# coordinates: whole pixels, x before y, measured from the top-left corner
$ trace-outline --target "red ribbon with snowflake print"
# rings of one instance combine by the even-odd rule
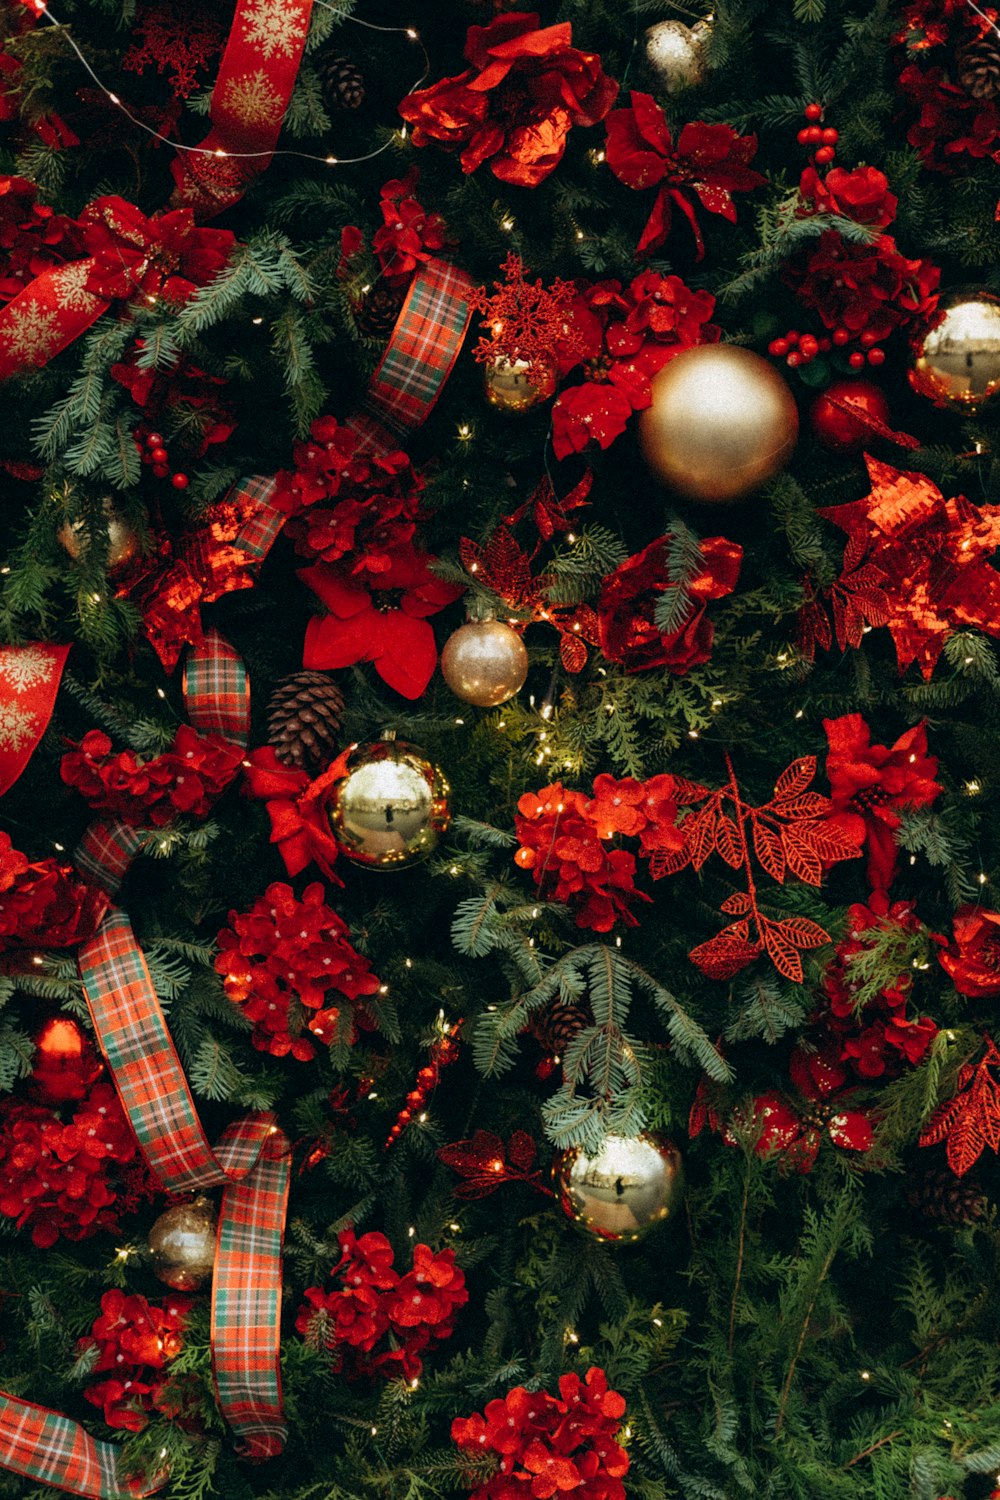
[[[269,165],[292,94],[308,32],[313,0],[239,0],[213,92],[210,114],[212,128],[196,150],[178,153],[171,167],[176,186],[172,202],[192,206],[201,217],[212,217],[240,199],[250,181]]]
[[[0,795],[4,794],[19,778],[46,730],[50,721],[69,646],[46,643],[0,647]]]

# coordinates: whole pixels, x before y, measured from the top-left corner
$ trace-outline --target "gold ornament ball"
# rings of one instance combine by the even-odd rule
[[[417,863],[431,853],[450,823],[449,786],[443,774],[418,747],[388,734],[381,739],[358,747],[348,762],[347,775],[334,786],[327,808],[334,836],[343,854],[355,863],[374,869],[401,869]]]
[[[567,1216],[598,1240],[617,1242],[633,1242],[643,1238],[657,1225],[677,1215],[683,1196],[684,1178],[681,1154],[670,1141],[649,1131],[634,1137],[608,1135],[597,1155],[589,1156],[579,1147],[560,1152],[555,1161],[555,1176],[560,1204]]]
[[[118,512],[111,498],[107,497],[102,503],[102,510],[106,520],[107,532],[107,550],[105,564],[109,576],[122,571],[139,553],[139,539],[131,523]],[[91,533],[85,520],[67,521],[62,524],[57,533],[57,540],[72,560],[77,560],[87,551],[91,543]]]
[[[712,28],[709,22],[701,21],[690,27],[677,19],[667,19],[654,24],[646,30],[644,38],[646,61],[660,88],[669,95],[674,95],[703,82],[707,73],[707,44]]]
[[[554,361],[544,358],[533,363],[522,359],[509,360],[501,357],[489,361],[484,368],[484,385],[487,401],[496,409],[516,414],[525,411],[554,395],[557,381],[557,373]]]
[[[735,345],[716,344],[690,348],[672,359],[652,380],[652,405],[639,415],[639,438],[644,458],[655,476],[682,496],[705,503],[730,503],[752,492],[786,465],[794,449],[799,425],[797,407],[788,385],[767,361],[751,351]]]
[[[441,672],[451,691],[464,702],[483,708],[496,707],[513,697],[523,685],[528,671],[528,653],[520,637],[507,625],[493,618],[465,623],[448,638],[441,655]]]
[[[191,1202],[174,1206],[159,1216],[151,1228],[148,1239],[148,1246],[155,1275],[168,1286],[179,1291],[195,1291],[212,1278],[215,1258],[217,1226],[215,1213],[209,1200],[200,1195]]]
[[[936,312],[917,333],[912,344],[913,361],[908,380],[915,391],[938,405],[971,412],[992,399],[1000,389],[1000,297],[972,288],[955,288],[941,298]]]

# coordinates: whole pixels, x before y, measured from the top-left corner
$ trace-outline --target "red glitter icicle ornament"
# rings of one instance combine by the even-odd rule
[[[400,1112],[384,1144],[383,1150],[392,1146],[412,1120],[423,1108],[430,1094],[439,1081],[441,1070],[458,1058],[458,1035],[465,1019],[461,1018],[453,1024],[442,1021],[442,1035],[432,1045],[428,1062],[417,1074],[416,1086],[407,1094],[404,1107]]]

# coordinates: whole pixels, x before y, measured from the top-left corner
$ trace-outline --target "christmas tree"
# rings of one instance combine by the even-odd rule
[[[0,1493],[351,1500],[358,1496],[730,1500],[980,1500],[1000,1485],[997,1162],[1000,1145],[1000,662],[1000,465],[1000,12],[967,0],[721,0],[712,13],[659,0],[545,0],[531,13],[501,0],[54,0],[0,0],[0,460],[5,548],[0,576]]]

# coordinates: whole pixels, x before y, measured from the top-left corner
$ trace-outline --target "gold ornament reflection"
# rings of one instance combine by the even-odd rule
[[[401,869],[425,858],[434,848],[450,823],[449,786],[442,773],[418,747],[391,737],[359,747],[349,761],[347,775],[334,786],[327,809],[335,839],[347,859],[372,868]]]
[[[913,363],[908,377],[914,390],[936,403],[971,412],[993,398],[1000,389],[1000,298],[973,288],[957,288],[942,296],[936,312],[913,339]]]
[[[148,1244],[154,1274],[165,1284],[178,1291],[195,1291],[211,1278],[214,1266],[217,1231],[217,1222],[213,1206],[206,1197],[200,1195],[191,1202],[174,1206],[158,1217],[150,1229]]]
[[[649,27],[644,34],[644,47],[647,64],[659,87],[668,95],[674,95],[703,82],[707,72],[707,44],[712,32],[712,23],[703,20],[690,27],[677,19],[665,19]]]
[[[637,1137],[607,1136],[599,1152],[591,1157],[576,1147],[559,1154],[554,1167],[560,1203],[565,1213],[592,1236],[605,1241],[632,1242],[643,1238],[652,1228],[676,1215],[683,1197],[683,1167],[680,1152],[669,1140],[646,1131]]]
[[[556,387],[557,374],[554,362],[550,360],[535,360],[533,368],[530,362],[521,359],[509,360],[501,357],[489,361],[484,368],[484,388],[488,403],[499,410],[517,413],[527,410],[552,396]]]
[[[112,574],[125,568],[139,553],[139,539],[132,525],[117,510],[112,499],[108,496],[101,502],[107,530],[107,547],[105,566],[108,573]],[[85,520],[67,521],[62,524],[57,533],[57,540],[71,559],[78,560],[91,545],[91,532]]]
[[[523,685],[528,671],[528,654],[522,640],[508,625],[494,619],[467,622],[451,635],[442,650],[440,663],[442,674],[452,692],[463,701],[481,708],[496,707],[513,697]]]

